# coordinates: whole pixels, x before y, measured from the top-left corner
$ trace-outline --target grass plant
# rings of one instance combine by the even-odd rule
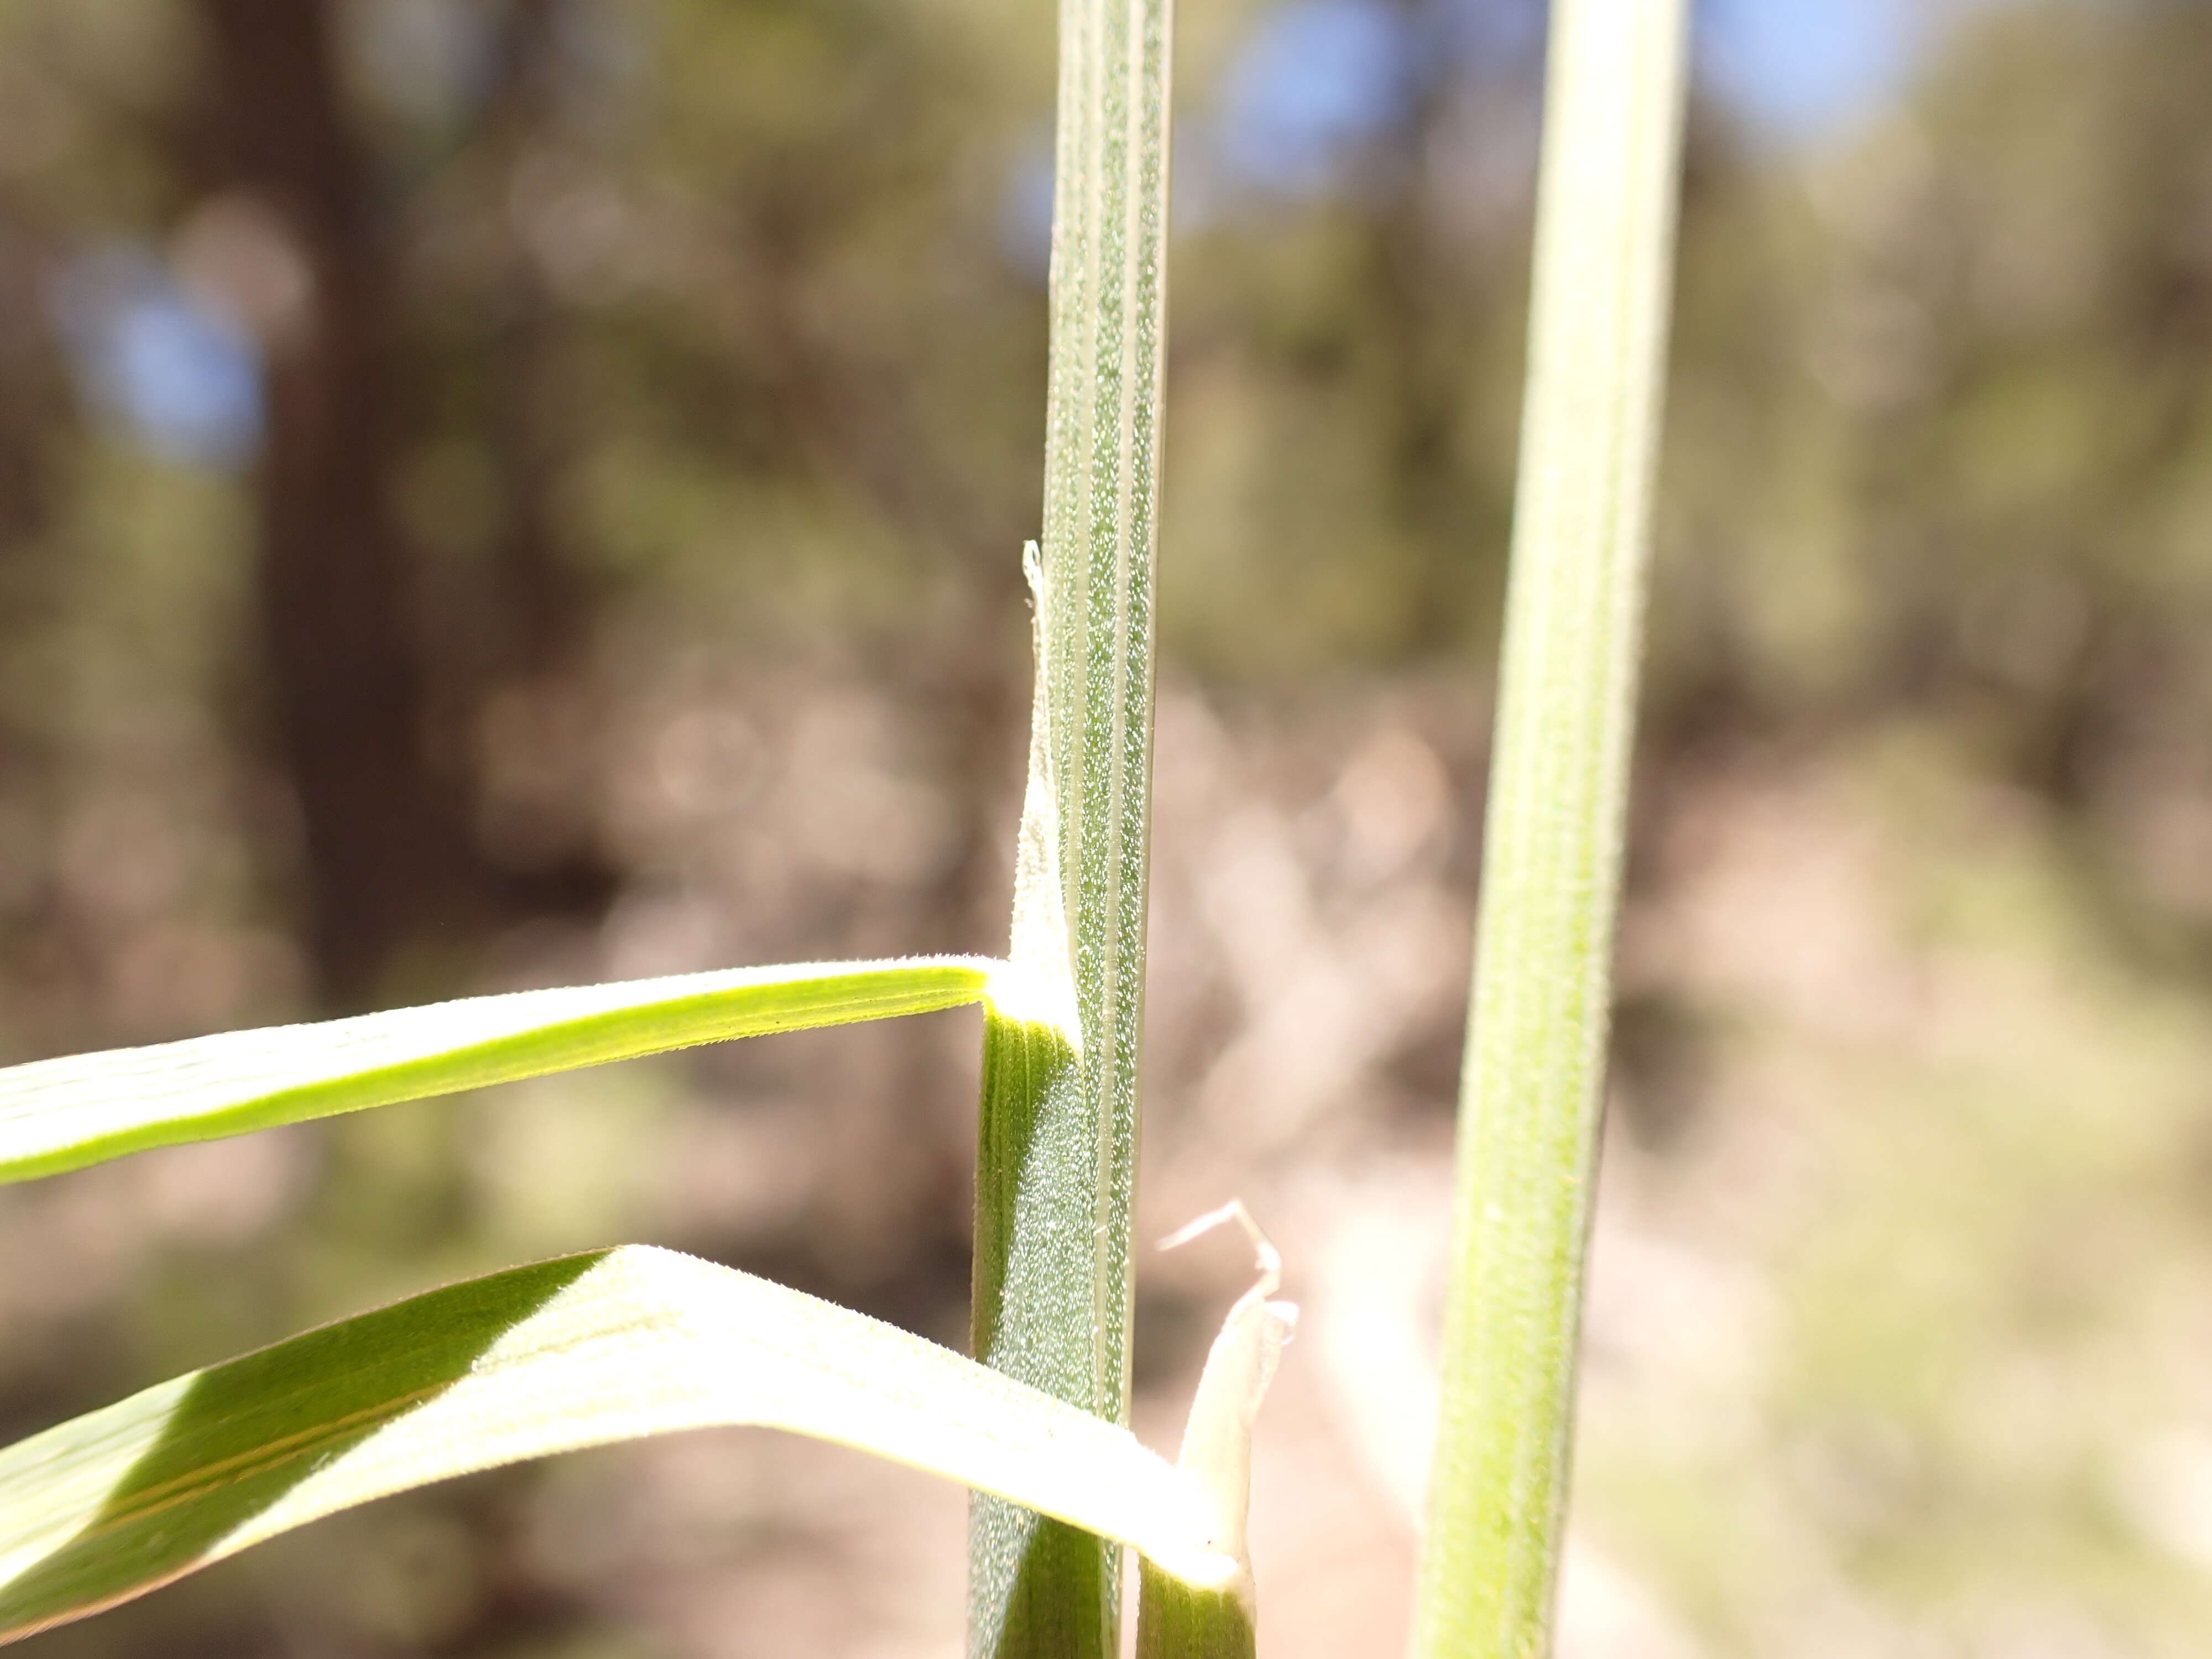
[[[538,1264],[435,1291],[161,1385],[0,1451],[0,1642],[94,1612],[336,1509],[495,1463],[675,1429],[743,1422],[816,1434],[943,1474],[972,1487],[970,1653],[1103,1659],[1120,1651],[1121,1546],[1142,1553],[1137,1650],[1150,1659],[1252,1654],[1255,1600],[1243,1542],[1250,1426],[1289,1326],[1270,1251],[1210,1356],[1178,1465],[1167,1465],[1127,1434],[1132,1218],[1144,963],[1167,189],[1170,14],[1166,0],[1063,0],[1044,533],[1026,557],[1036,607],[1036,684],[1009,955],[758,969],[506,996],[46,1062],[0,1071],[0,1182],[35,1178],[136,1152],[708,1042],[983,1002],[987,1025],[979,1129],[973,1360],[750,1275],[635,1245]],[[1682,0],[1562,0],[1555,6],[1527,422],[1462,1142],[1459,1254],[1418,1644],[1422,1655],[1526,1656],[1544,1650],[1565,1468],[1568,1404],[1601,1076],[1680,124]]]

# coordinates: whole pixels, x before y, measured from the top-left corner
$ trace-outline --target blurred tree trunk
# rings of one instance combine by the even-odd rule
[[[284,227],[307,281],[299,314],[267,338],[267,436],[258,476],[262,611],[283,754],[298,798],[306,844],[312,949],[327,994],[342,1005],[368,999],[403,944],[484,908],[486,875],[471,847],[459,788],[434,773],[426,751],[427,676],[411,608],[410,562],[389,501],[391,277],[373,216],[361,161],[344,123],[325,5],[318,0],[203,0],[228,167],[237,187],[259,199]]]
[[[501,475],[505,527],[495,556],[508,630],[501,669],[513,677],[541,676],[568,668],[583,637],[589,597],[561,555],[550,505],[559,458],[556,415],[561,396],[551,371],[556,338],[555,303],[510,212],[501,307],[491,345],[492,433]],[[556,124],[554,9],[550,0],[513,0],[499,34],[493,86],[482,121],[503,159],[500,172],[511,198],[520,191],[533,148]]]

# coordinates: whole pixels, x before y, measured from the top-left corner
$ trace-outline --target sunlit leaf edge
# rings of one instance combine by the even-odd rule
[[[480,997],[317,1023],[229,1032],[174,1042],[77,1055],[0,1069],[0,1184],[54,1174],[152,1147],[208,1139],[732,1038],[941,1010],[983,999],[1005,966],[984,957],[939,956],[861,962],[778,965]]]

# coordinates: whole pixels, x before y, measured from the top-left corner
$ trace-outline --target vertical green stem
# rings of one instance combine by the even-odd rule
[[[1038,690],[1012,950],[1024,1006],[988,1012],[978,1175],[975,1336],[979,1358],[1103,1417],[1127,1418],[1131,1303],[1130,1231],[1137,1131],[1136,1073],[1142,1014],[1152,716],[1152,570],[1156,540],[1168,186],[1170,0],[1062,0],[1043,544],[1032,579],[1038,605]],[[970,1653],[1109,1656],[1118,1651],[1119,1553],[1100,1540],[981,1498],[970,1511]]]
[[[1547,1651],[1567,1476],[1584,1249],[1595,1167],[1654,465],[1657,445],[1682,103],[1686,0],[1555,0],[1553,13],[1523,436],[1459,1147],[1454,1274],[1446,1311],[1443,1399],[1413,1644],[1422,1659],[1537,1659]]]

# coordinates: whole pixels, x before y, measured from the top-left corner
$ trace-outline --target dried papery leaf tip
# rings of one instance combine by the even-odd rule
[[[1235,1577],[1221,1587],[1232,1593],[1249,1619],[1255,1604],[1247,1536],[1253,1426],[1299,1313],[1295,1304],[1273,1298],[1280,1284],[1281,1256],[1239,1200],[1231,1200],[1161,1240],[1161,1249],[1173,1249],[1231,1221],[1243,1231],[1254,1247],[1258,1278],[1231,1310],[1208,1354],[1186,1428],[1177,1463],[1194,1480],[1213,1509],[1213,1548],[1237,1564]]]
[[[1282,1259],[1279,1252],[1240,1200],[1234,1200],[1202,1214],[1158,1241],[1157,1248],[1163,1252],[1176,1249],[1231,1221],[1238,1224],[1254,1247],[1256,1266],[1262,1278],[1255,1292],[1263,1297],[1272,1295],[1279,1284]]]

